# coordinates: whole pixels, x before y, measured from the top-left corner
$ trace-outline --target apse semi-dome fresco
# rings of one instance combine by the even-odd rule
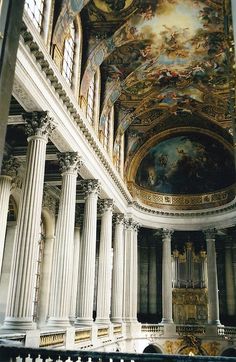
[[[194,194],[211,192],[219,190],[231,185],[234,183],[234,163],[232,155],[226,147],[218,141],[205,135],[191,134],[185,134],[172,137],[166,140],[161,141],[151,148],[140,164],[136,176],[136,183],[141,186],[149,190],[156,192],[172,194]]]

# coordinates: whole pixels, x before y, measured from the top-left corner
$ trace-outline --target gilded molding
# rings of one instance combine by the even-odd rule
[[[171,210],[194,210],[203,209],[211,207],[215,207],[223,205],[233,200],[235,196],[235,184],[222,190],[212,193],[192,195],[168,195],[150,191],[132,182],[128,182],[128,188],[133,197],[137,198],[143,203],[152,207],[157,208],[163,208]]]

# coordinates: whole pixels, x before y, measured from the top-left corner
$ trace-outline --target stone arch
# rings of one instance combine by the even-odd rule
[[[159,347],[155,344],[149,344],[143,351],[143,353],[152,353],[163,354],[163,352],[160,347]]]
[[[236,347],[227,347],[226,350],[225,348],[221,354],[221,356],[230,357],[236,357]]]

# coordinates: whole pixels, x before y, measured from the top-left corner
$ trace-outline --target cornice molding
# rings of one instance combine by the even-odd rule
[[[52,87],[54,88],[60,99],[66,107],[70,115],[73,122],[79,127],[87,141],[91,146],[94,152],[95,152],[103,166],[128,203],[133,199],[126,186],[113,165],[106,154],[106,152],[95,138],[95,134],[88,123],[79,106],[71,90],[63,77],[60,73],[42,41],[39,34],[31,28],[31,25],[25,15],[23,18],[23,25],[21,33],[21,43],[23,41],[35,58],[36,63],[40,65],[41,69],[45,74],[46,78],[50,81]]]

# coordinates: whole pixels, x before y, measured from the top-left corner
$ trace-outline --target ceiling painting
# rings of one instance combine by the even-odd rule
[[[142,161],[138,169],[135,181],[140,186],[152,191],[170,194],[194,194],[217,191],[231,185],[234,181],[234,161],[232,156],[228,149],[217,141],[205,135],[190,133],[172,137],[159,143],[152,147]]]
[[[102,0],[92,0],[83,8],[81,16],[85,18],[85,30],[91,30],[89,42],[92,46],[84,65],[81,86],[81,95],[86,100],[89,85],[98,68],[101,72],[101,89],[102,103],[99,128],[104,131],[112,108],[114,108],[115,120],[113,154],[114,159],[118,159],[122,135],[125,140],[125,174],[129,174],[130,164],[137,161],[137,156],[144,147],[148,153],[140,165],[136,180],[139,185],[155,192],[199,193],[218,190],[229,185],[220,174],[220,161],[230,183],[234,181],[230,169],[233,165],[231,154],[217,139],[217,135],[232,144],[232,118],[234,117],[235,101],[230,82],[233,75],[234,51],[232,44],[232,31],[229,0],[122,0],[118,1]],[[149,141],[161,132],[167,132],[165,141],[148,152]],[[149,167],[154,167],[156,174],[155,186],[149,185],[147,171]],[[159,163],[155,151],[167,154],[167,165]],[[186,135],[173,137],[173,133],[184,130]],[[193,178],[191,185],[179,186],[186,184],[187,177]],[[188,165],[191,176],[183,171]],[[209,184],[201,181],[209,176]],[[198,167],[199,173],[193,171]],[[223,162],[228,156],[229,161]]]
[[[128,8],[133,2],[133,0],[103,0],[105,1],[98,0],[94,0],[94,3],[97,8],[104,12],[109,13],[115,12],[119,12]]]

